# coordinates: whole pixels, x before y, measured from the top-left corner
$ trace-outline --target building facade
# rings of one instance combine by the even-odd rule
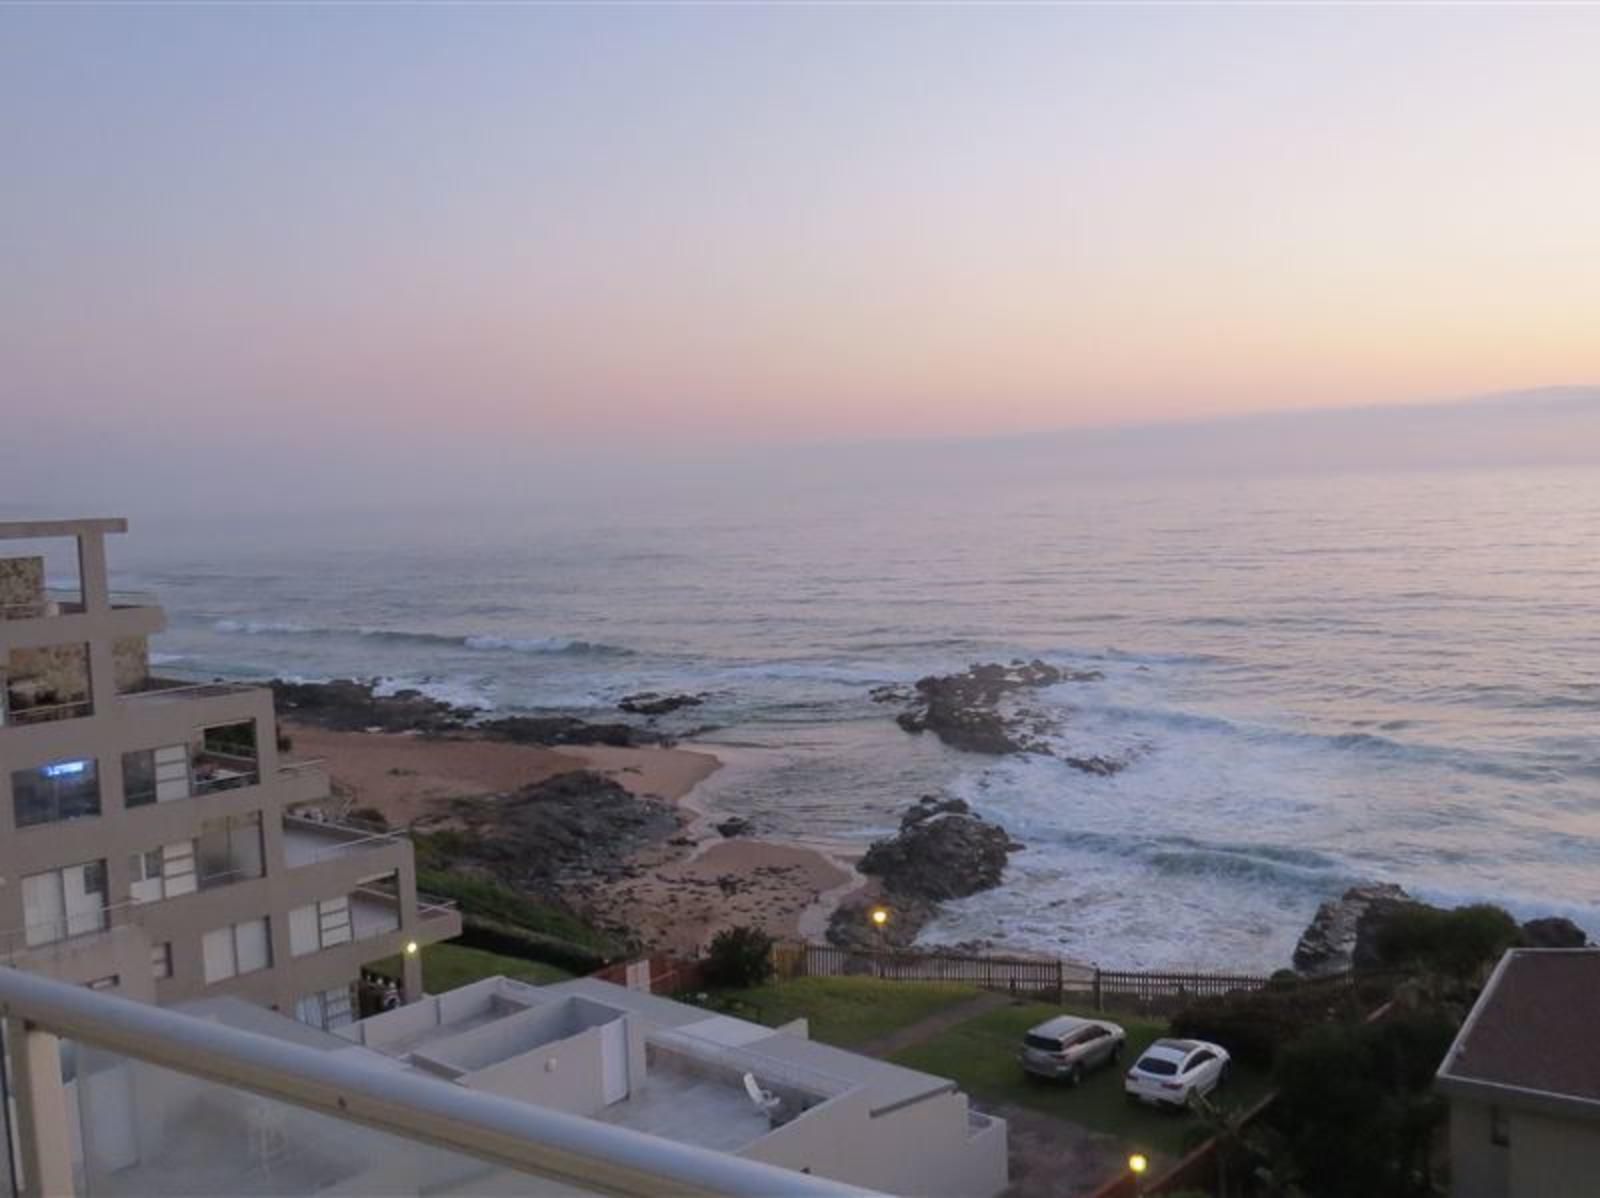
[[[127,531],[123,519],[0,523],[0,653],[0,963],[162,1004],[211,995],[234,995],[327,1028],[353,1018],[354,986],[363,964],[400,954],[407,998],[420,995],[419,946],[458,935],[460,915],[448,905],[418,901],[411,844],[404,836],[343,826],[326,818],[329,778],[316,764],[288,761],[281,750],[270,689],[230,683],[191,684],[162,679],[149,672],[148,637],[165,627],[164,612],[148,598],[113,596],[107,578],[106,536]],[[46,588],[44,548],[66,541],[75,546],[78,586],[65,595]]]
[[[1512,949],[1504,956],[1483,990],[1437,1074],[1437,1086],[1450,1102],[1449,1135],[1452,1193],[1458,1198],[1582,1198],[1600,1191],[1600,1036],[1600,948],[1574,949]]]

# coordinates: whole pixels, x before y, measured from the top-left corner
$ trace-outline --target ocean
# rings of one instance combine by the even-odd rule
[[[902,488],[889,481],[770,494],[708,491],[658,502],[427,514],[143,519],[112,547],[117,585],[157,591],[171,624],[152,646],[160,672],[186,677],[371,677],[502,712],[545,709],[601,717],[627,692],[705,691],[707,704],[672,717],[729,762],[705,790],[713,807],[750,816],[764,832],[824,844],[861,846],[895,827],[898,812],[925,792],[960,795],[1023,842],[1000,889],[949,905],[925,942],[982,941],[1124,967],[1281,968],[1317,904],[1359,881],[1397,882],[1430,901],[1500,901],[1520,916],[1563,913],[1600,935],[1600,470],[1562,469],[1083,481],[1034,468],[1008,479],[990,471]],[[1033,656],[1105,677],[1038,692],[1060,721],[1054,740],[1066,752],[1126,756],[1132,764],[1114,777],[1087,776],[1050,757],[980,758],[901,731],[870,689],[984,661]]]

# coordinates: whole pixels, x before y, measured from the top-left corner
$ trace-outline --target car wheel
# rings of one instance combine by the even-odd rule
[[[1081,1084],[1083,1077],[1083,1072],[1081,1064],[1074,1063],[1068,1075],[1068,1080],[1070,1085],[1075,1088]]]
[[[1112,1053],[1112,1058],[1113,1062],[1120,1062],[1125,1046],[1123,1042],[1119,1040],[1115,1043]]]

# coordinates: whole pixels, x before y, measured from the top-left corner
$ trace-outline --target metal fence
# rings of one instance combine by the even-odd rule
[[[1097,1009],[1112,1007],[1153,1008],[1200,998],[1262,989],[1269,979],[1259,974],[1103,970],[1093,965],[1053,959],[941,953],[875,952],[812,944],[781,944],[774,949],[774,970],[780,979],[814,976],[826,977],[863,976],[898,981],[951,982],[1014,993],[1047,996],[1063,1002],[1070,996],[1085,1000]]]

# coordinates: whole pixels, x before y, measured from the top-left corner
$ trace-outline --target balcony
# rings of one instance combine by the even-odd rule
[[[289,815],[283,817],[283,841],[286,866],[293,869],[340,857],[383,849],[407,839],[406,833],[352,824],[343,824]]]
[[[141,705],[190,702],[237,694],[261,691],[262,687],[250,684],[221,682],[197,683],[151,676],[145,679],[139,689],[122,693],[119,697],[124,701]]]
[[[88,609],[77,589],[49,588],[36,598],[25,602],[0,605],[0,621],[49,618],[82,614]],[[112,591],[109,598],[112,610],[159,607],[157,598],[153,593],[129,591]]]

